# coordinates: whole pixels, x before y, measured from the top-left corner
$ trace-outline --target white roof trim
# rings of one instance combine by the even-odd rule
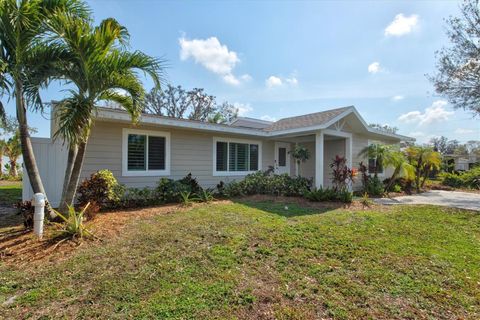
[[[140,121],[144,124],[158,125],[170,127],[201,130],[215,132],[220,132],[261,137],[277,137],[292,134],[313,132],[319,130],[326,129],[338,121],[352,113],[359,119],[367,131],[374,134],[391,138],[403,141],[414,141],[414,138],[382,131],[369,127],[368,125],[358,112],[355,107],[351,106],[343,112],[324,124],[298,128],[288,129],[276,131],[263,131],[260,129],[247,128],[202,122],[192,121],[148,115],[142,115]],[[97,119],[104,120],[115,120],[127,122],[131,121],[130,115],[123,111],[119,110],[99,108],[97,114]]]

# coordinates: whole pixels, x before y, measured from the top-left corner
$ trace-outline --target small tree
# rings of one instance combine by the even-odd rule
[[[388,192],[398,178],[403,177],[409,180],[413,180],[415,176],[415,168],[408,162],[404,153],[398,150],[386,149],[389,151],[384,154],[384,163],[385,167],[393,167],[393,172],[391,176],[388,180],[388,182],[385,186],[385,192]]]
[[[302,163],[306,162],[310,157],[310,151],[305,147],[303,147],[296,144],[295,149],[289,152],[291,155],[295,160],[298,167],[298,176],[301,176],[301,171],[300,167]]]
[[[415,183],[416,191],[419,192],[424,185],[431,172],[434,170],[439,170],[442,162],[441,156],[439,152],[433,151],[433,149],[429,147],[413,146],[406,148],[405,153],[409,163],[415,170]]]

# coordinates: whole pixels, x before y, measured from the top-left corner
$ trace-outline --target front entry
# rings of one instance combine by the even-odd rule
[[[279,142],[275,142],[275,173],[278,174],[289,174],[290,176],[290,143]]]

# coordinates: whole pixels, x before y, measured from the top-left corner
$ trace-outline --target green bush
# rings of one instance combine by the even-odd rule
[[[470,170],[459,174],[451,173],[440,173],[440,177],[442,185],[449,186],[455,188],[463,188],[480,189],[480,167],[476,167]]]
[[[80,206],[84,206],[89,203],[90,203],[88,215],[91,215],[102,209],[113,207],[121,200],[121,196],[119,196],[119,190],[121,187],[111,171],[105,169],[93,173],[89,178],[84,180],[77,189],[78,195],[78,202]]]
[[[366,183],[364,192],[365,191],[371,196],[379,196],[383,195],[384,189],[384,185],[377,175],[372,176],[374,177],[369,177],[369,178]]]
[[[291,177],[287,174],[278,175],[260,171],[247,175],[242,181],[234,181],[226,184],[220,183],[217,187],[219,193],[228,197],[234,197],[244,195],[263,194],[281,196],[301,196],[305,190],[310,190],[312,183],[311,179],[309,179],[302,177]]]
[[[308,190],[304,192],[303,196],[307,199],[313,202],[334,201],[338,201],[346,203],[351,203],[353,200],[353,193],[347,190],[336,191],[332,188],[319,188],[315,189],[308,191]]]

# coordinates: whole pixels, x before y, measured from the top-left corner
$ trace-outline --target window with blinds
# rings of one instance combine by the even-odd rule
[[[153,135],[129,133],[127,137],[127,170],[135,172],[162,171],[166,169],[166,137]]]
[[[246,172],[259,170],[259,144],[254,144],[233,142],[221,141],[217,141],[215,145],[216,149],[215,155],[216,155],[215,163],[217,172]]]

